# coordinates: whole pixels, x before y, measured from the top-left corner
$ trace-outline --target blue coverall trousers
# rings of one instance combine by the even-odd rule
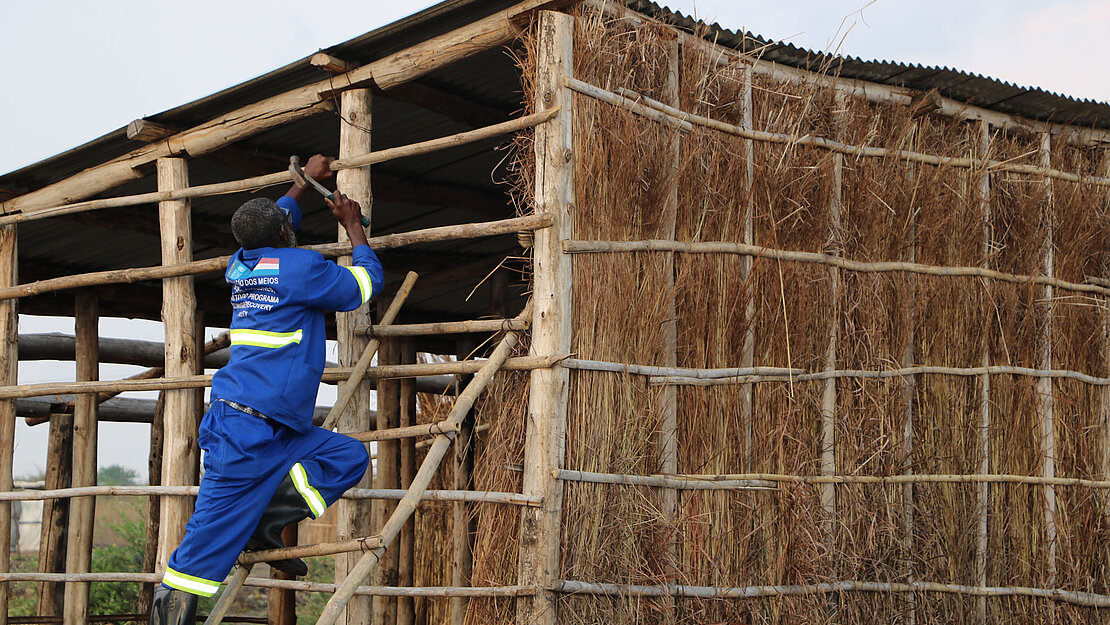
[[[164,585],[202,596],[212,596],[233,566],[285,475],[289,473],[315,518],[362,478],[370,459],[363,442],[315,426],[303,434],[274,421],[243,413],[222,402],[213,401],[201,424],[198,441],[204,452],[204,473],[193,514],[188,522],[183,540],[171,556],[163,580]]]

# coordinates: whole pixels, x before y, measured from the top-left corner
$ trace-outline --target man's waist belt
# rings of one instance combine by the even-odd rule
[[[237,402],[225,399],[217,399],[217,401],[224,403],[232,408],[249,415],[264,419],[269,419],[269,417],[255,409]]]

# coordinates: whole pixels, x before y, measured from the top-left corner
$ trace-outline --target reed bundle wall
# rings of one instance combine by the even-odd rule
[[[845,97],[821,81],[785,83],[740,62],[719,64],[708,46],[681,46],[678,110],[758,131],[834,139],[850,145],[887,148],[885,157],[842,155],[815,145],[754,141],[696,125],[682,130],[679,118],[651,118],[579,93],[574,105],[574,238],[586,241],[669,240],[743,242],[774,249],[825,253],[863,262],[905,261],[937,266],[970,266],[1081,283],[1107,269],[1108,189],[1088,179],[1106,175],[1107,156],[1098,148],[1043,143],[1041,135],[989,128],[989,149],[983,153],[980,124],[937,115],[912,116],[909,106]],[[1110,595],[1100,563],[1110,556],[1105,495],[1096,489],[1008,483],[913,483],[908,487],[892,484],[780,484],[777,490],[680,490],[674,522],[665,521],[663,488],[564,481],[560,579],[587,582],[558,600],[559,623],[710,622],[1091,622],[1108,618],[1101,609],[996,590],[1017,587]],[[746,335],[754,337],[754,364],[818,372],[828,368],[877,371],[920,365],[968,368],[989,365],[1065,369],[1102,377],[1108,373],[1105,296],[983,278],[860,272],[774,259],[727,254],[638,251],[573,255],[574,358],[669,367],[664,325],[677,321],[677,366],[698,369],[740,367]],[[835,401],[822,407],[823,382],[789,380],[756,384],[748,423],[743,383],[677,386],[678,473],[702,475],[753,473],[866,476],[1007,474],[1105,479],[1107,393],[1084,381],[1003,374],[972,377],[930,373],[869,380],[847,374],[832,381]],[[572,369],[564,465],[568,470],[644,475],[664,472],[658,444],[665,414],[664,385],[643,375]],[[611,92],[667,101],[668,54],[676,33],[645,20],[635,26],[587,6],[577,12],[573,78]],[[508,373],[486,403],[492,435],[477,470],[479,490],[514,490],[528,389],[525,375]],[[669,598],[670,592],[634,593],[623,585],[716,587],[805,586],[849,581],[953,584],[982,591],[782,592],[746,599]],[[508,585],[516,580],[514,509],[480,510],[475,584]],[[893,156],[904,150],[950,158],[991,160],[1079,173],[1080,183],[976,166],[915,163]],[[504,599],[475,599],[467,622],[508,622],[512,615]],[[535,168],[522,158],[518,191],[526,199],[535,185]],[[535,41],[529,38],[521,61],[526,79],[535,72]],[[663,206],[677,190],[677,220],[669,225]],[[750,121],[745,119],[746,81],[750,81]],[[678,137],[677,168],[667,146]],[[617,584],[606,594],[589,584]]]

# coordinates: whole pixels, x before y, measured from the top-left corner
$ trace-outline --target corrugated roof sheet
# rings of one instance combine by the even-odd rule
[[[842,77],[925,91],[936,88],[941,95],[976,106],[1036,120],[1104,129],[1110,128],[1110,104],[1088,99],[1079,99],[1033,87],[1028,87],[947,67],[933,67],[882,60],[864,60],[857,57],[833,55],[808,50],[789,43],[773,41],[752,33],[730,30],[717,23],[709,25],[649,0],[629,0],[625,3],[632,9],[690,32],[703,32],[706,38],[742,52],[755,53],[763,59],[811,71],[827,66]]]

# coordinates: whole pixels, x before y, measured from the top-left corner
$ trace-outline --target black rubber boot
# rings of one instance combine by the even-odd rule
[[[150,625],[195,625],[198,596],[184,591],[170,588],[159,583],[153,596]]]
[[[279,486],[246,546],[244,551],[259,551],[286,547],[280,536],[284,528],[310,516],[311,511],[305,499],[295,487],[291,476],[287,474]],[[307,572],[307,566],[303,560],[296,558],[268,562],[272,568],[294,576],[304,576]]]

